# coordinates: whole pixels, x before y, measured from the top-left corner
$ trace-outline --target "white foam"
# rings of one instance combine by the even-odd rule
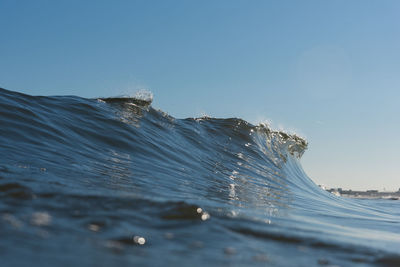
[[[142,89],[138,91],[137,91],[133,97],[136,99],[141,100],[148,102],[152,102],[153,100],[153,93],[150,91],[146,89]]]

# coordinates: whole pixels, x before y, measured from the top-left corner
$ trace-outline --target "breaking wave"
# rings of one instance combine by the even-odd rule
[[[0,255],[5,265],[29,265],[33,262],[46,266],[140,264],[161,265],[220,264],[297,266],[367,264],[395,265],[400,263],[400,214],[398,201],[344,199],[333,195],[319,188],[303,171],[299,160],[307,147],[307,141],[298,136],[272,130],[266,125],[254,125],[237,118],[220,119],[208,117],[177,119],[151,107],[152,95],[146,94],[133,98],[126,97],[91,99],[69,96],[48,97],[27,95],[0,88]]]

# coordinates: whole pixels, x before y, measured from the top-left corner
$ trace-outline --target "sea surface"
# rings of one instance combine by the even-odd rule
[[[0,266],[400,266],[400,200],[383,200],[349,199],[333,195],[319,188],[303,171],[300,161],[308,143],[298,136],[272,130],[265,125],[254,125],[237,118],[218,119],[210,117],[178,119],[151,107],[151,99],[122,97],[117,98],[89,99],[73,96],[44,97],[27,95],[0,88]]]

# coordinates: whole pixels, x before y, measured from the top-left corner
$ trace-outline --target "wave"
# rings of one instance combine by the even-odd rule
[[[42,259],[52,255],[47,265],[56,264],[65,259],[70,263],[84,265],[96,263],[140,263],[149,264],[204,263],[218,265],[226,263],[253,264],[269,262],[276,265],[345,264],[356,263],[389,265],[400,261],[399,213],[395,213],[397,202],[386,203],[340,198],[322,190],[304,173],[299,160],[309,145],[306,140],[296,135],[274,130],[263,124],[255,125],[238,118],[221,119],[208,117],[177,119],[151,106],[152,97],[123,97],[88,99],[72,96],[32,96],[0,89],[0,155],[0,195],[1,237],[0,246],[6,263],[28,264],[33,259]],[[164,255],[165,262],[156,255]],[[79,255],[87,257],[82,262]],[[25,258],[17,257],[21,252]]]

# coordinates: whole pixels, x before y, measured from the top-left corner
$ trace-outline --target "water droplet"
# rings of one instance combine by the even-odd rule
[[[205,212],[201,215],[201,219],[204,221],[209,219],[210,217],[210,215],[206,212]]]
[[[135,243],[140,245],[144,245],[146,241],[144,237],[138,236],[134,236],[133,240],[134,240]]]
[[[32,214],[31,222],[33,225],[40,226],[46,226],[51,224],[52,217],[46,212],[36,212]]]
[[[100,226],[95,224],[91,224],[88,226],[89,230],[96,232],[100,230]]]

